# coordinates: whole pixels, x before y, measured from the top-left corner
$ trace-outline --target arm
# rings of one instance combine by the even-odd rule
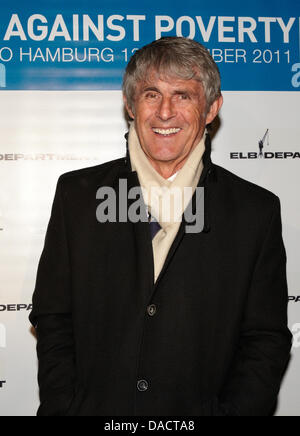
[[[213,413],[220,414],[235,414],[245,416],[258,416],[271,414],[275,406],[282,378],[288,362],[291,345],[291,335],[287,326],[287,307],[288,299],[286,273],[286,255],[282,239],[282,231],[279,199],[276,197],[271,220],[268,227],[255,268],[249,293],[244,315],[240,340],[233,365],[219,403],[213,407]]]
[[[73,399],[75,380],[75,356],[71,312],[71,286],[68,247],[63,209],[63,200],[61,190],[61,181],[59,180],[57,187],[50,220],[46,236],[44,249],[39,264],[35,291],[33,297],[33,309],[30,315],[30,320],[36,329],[37,335],[37,350],[39,363],[38,382],[39,380],[41,405],[37,415],[49,416],[64,415]]]

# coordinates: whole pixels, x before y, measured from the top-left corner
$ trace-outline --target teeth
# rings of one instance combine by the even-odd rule
[[[177,133],[182,129],[178,128],[162,129],[157,128],[153,128],[153,130],[154,132],[159,134],[167,136],[165,135],[168,135]]]

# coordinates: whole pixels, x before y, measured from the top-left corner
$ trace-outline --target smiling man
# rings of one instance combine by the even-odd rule
[[[124,104],[131,118],[126,157],[99,166],[65,174],[59,179],[43,253],[40,261],[30,320],[37,329],[41,405],[38,414],[44,416],[68,415],[147,416],[245,416],[269,415],[273,413],[291,346],[291,335],[287,327],[287,305],[286,258],[281,231],[280,204],[278,197],[212,163],[210,138],[205,127],[215,119],[223,103],[218,69],[208,51],[197,42],[183,38],[163,38],[137,50],[127,66],[123,86]],[[105,222],[95,219],[100,198],[95,194],[103,187],[114,193],[115,209],[124,203],[124,196],[132,200],[131,189],[138,188],[141,209],[149,220],[109,219]],[[199,232],[188,233],[185,212],[189,205],[196,214],[204,213],[204,225]],[[170,216],[166,220],[161,213],[161,207],[174,189],[182,196],[189,190],[191,196],[178,204],[170,202]],[[204,212],[196,200],[199,189],[204,190]]]
[[[216,65],[205,48],[197,43],[181,38],[163,38],[160,42],[147,46],[136,54],[129,63],[124,79],[124,99],[127,110],[131,118],[135,120],[135,126],[141,147],[151,164],[162,177],[168,178],[183,167],[190,154],[203,138],[205,127],[213,121],[222,106],[223,100],[220,90],[220,76]],[[199,60],[200,53],[202,57],[201,63],[207,61],[210,71],[206,71],[206,65],[202,69]],[[208,74],[213,75],[209,81]]]
[[[156,171],[164,178],[168,178],[183,167],[188,157],[203,137],[206,125],[211,123],[218,113],[223,101],[222,96],[215,100],[207,113],[206,100],[203,87],[200,81],[195,79],[185,80],[164,75],[161,77],[157,71],[153,70],[145,80],[137,84],[134,107],[130,108],[125,97],[125,103],[129,114],[135,121],[135,125],[142,149]]]

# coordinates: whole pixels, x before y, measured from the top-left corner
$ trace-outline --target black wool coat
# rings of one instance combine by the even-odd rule
[[[287,306],[286,257],[282,236],[279,198],[266,190],[242,179],[211,162],[209,142],[207,138],[203,172],[198,186],[205,186],[205,226],[201,233],[186,233],[184,219],[161,273],[155,285],[151,237],[148,222],[97,222],[96,210],[100,202],[95,196],[99,187],[113,187],[118,192],[119,179],[127,179],[128,189],[139,184],[136,172],[132,172],[129,157],[63,175],[59,179],[44,248],[39,265],[30,320],[36,328],[41,406],[38,412],[39,416],[196,416],[233,415],[252,416],[271,414],[275,405],[284,371],[288,362],[291,345],[291,335],[287,327]]]

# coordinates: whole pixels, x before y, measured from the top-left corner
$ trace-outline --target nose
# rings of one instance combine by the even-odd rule
[[[176,109],[173,102],[172,101],[171,97],[168,97],[164,96],[161,100],[160,104],[157,110],[157,115],[161,120],[166,121],[176,116]]]

